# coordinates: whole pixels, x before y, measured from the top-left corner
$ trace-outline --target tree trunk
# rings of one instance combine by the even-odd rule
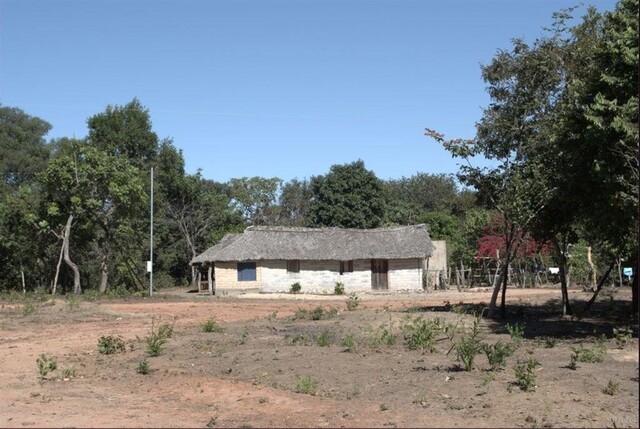
[[[69,256],[69,247],[71,227],[74,216],[71,214],[68,219],[64,231],[63,239],[64,259],[65,263],[67,264],[72,271],[73,275],[74,288],[73,289],[74,294],[78,294],[81,293],[80,274],[78,267],[75,263],[72,262]]]
[[[596,280],[596,270],[592,260],[591,246],[587,246],[587,260],[590,267],[590,288],[593,292],[595,290],[597,281]]]
[[[558,263],[560,275],[561,288],[562,302],[562,315],[564,316],[573,314],[573,312],[569,302],[568,292],[568,288],[570,281],[567,264],[567,259],[566,255],[567,251],[567,247],[565,243],[563,243],[563,247],[561,248],[558,240],[553,240],[556,250],[558,257]]]
[[[592,305],[595,301],[599,293],[607,279],[615,264],[615,259],[610,265],[609,267],[601,279],[592,297],[586,305],[583,311],[582,317],[583,316],[585,315],[589,312]]]
[[[623,283],[622,266],[622,261],[620,256],[618,256],[617,261],[618,272],[619,286],[621,288],[623,287]]]
[[[639,286],[638,275],[638,266],[636,266],[635,268],[634,266],[632,277],[633,275],[632,286],[632,308],[633,312],[637,317],[638,315],[638,309],[639,311],[638,304],[639,304],[638,299],[638,290]]]
[[[24,271],[22,263],[22,260],[20,263],[21,283],[22,281],[23,294],[26,294],[26,285]]]
[[[464,264],[462,260],[460,260],[460,264],[461,282],[461,287],[464,288],[465,288],[466,284],[465,279],[465,269]]]
[[[99,286],[99,293],[105,293],[107,289],[108,285],[108,253],[105,248],[102,256],[100,264],[100,268],[101,276]]]
[[[51,291],[51,295],[55,295],[57,290],[58,276],[59,278],[60,269],[63,258],[64,251],[65,245],[64,240],[63,238],[63,243],[61,247],[59,258],[57,264],[53,283]]]

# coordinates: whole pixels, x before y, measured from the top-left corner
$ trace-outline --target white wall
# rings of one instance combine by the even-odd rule
[[[353,272],[339,273],[340,261],[300,261],[300,273],[286,272],[286,261],[262,261],[261,268],[262,292],[289,292],[291,285],[297,282],[301,284],[301,293],[333,293],[336,282],[342,282],[345,287],[345,293],[371,291],[371,260],[353,260]],[[388,277],[389,291],[412,290],[422,291],[422,272],[420,259],[413,259],[409,260],[390,260]]]

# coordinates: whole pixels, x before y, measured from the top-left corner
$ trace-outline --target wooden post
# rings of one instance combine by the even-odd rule
[[[207,275],[208,281],[208,289],[209,295],[213,295],[214,293],[213,287],[212,276],[213,265],[210,263],[208,266],[208,271]]]

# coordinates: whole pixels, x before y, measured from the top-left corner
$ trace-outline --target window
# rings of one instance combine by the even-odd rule
[[[256,262],[243,262],[237,264],[237,279],[239,282],[246,281],[256,281]]]
[[[340,261],[340,273],[341,275],[346,272],[353,272],[353,261]]]
[[[287,272],[298,273],[300,272],[300,261],[298,260],[288,260],[287,263]]]

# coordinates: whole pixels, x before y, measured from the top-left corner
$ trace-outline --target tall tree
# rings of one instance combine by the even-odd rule
[[[42,171],[48,160],[50,152],[44,138],[51,128],[50,124],[39,118],[28,115],[20,109],[0,106],[0,172],[1,178],[0,191],[11,189],[16,190],[20,185],[32,181],[37,173]]]
[[[261,225],[276,224],[278,216],[277,194],[283,180],[276,177],[270,178],[255,177],[232,178],[228,183],[231,200],[233,205],[241,212],[248,223],[254,225]]]
[[[366,169],[363,161],[359,160],[349,164],[331,166],[328,175],[313,177],[311,181],[313,193],[310,209],[309,226],[320,227],[332,226],[348,228],[372,228],[377,227],[381,224],[384,214],[384,200],[382,183],[373,172]]]
[[[90,230],[101,244],[107,242],[123,228],[122,235],[127,232],[127,220],[138,215],[144,204],[146,197],[137,168],[131,166],[126,158],[111,156],[97,148],[81,141],[71,140],[63,143],[61,151],[49,164],[42,177],[48,204],[49,224],[65,224],[62,235],[65,262],[73,272],[74,280],[74,293],[81,293],[80,271],[77,264],[71,260],[71,242],[73,227],[77,221],[87,224],[86,228]],[[101,292],[106,289],[109,270],[108,265],[111,254],[105,244],[100,262],[101,279],[100,284]]]

